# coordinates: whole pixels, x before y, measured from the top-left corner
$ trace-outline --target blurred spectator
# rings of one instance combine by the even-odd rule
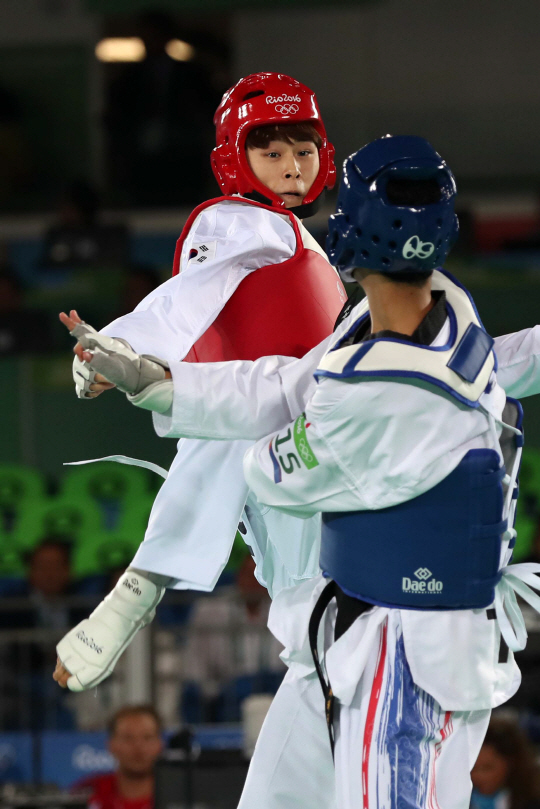
[[[36,630],[25,637],[15,638],[11,635],[9,641],[0,644],[0,722],[5,730],[73,729],[74,723],[70,705],[70,694],[57,687],[51,676],[56,659],[55,643],[66,630],[87,616],[88,609],[73,610],[67,607],[62,599],[72,593],[71,570],[71,550],[65,539],[52,536],[47,538],[31,551],[28,562],[28,576],[14,602],[4,599],[0,617],[0,630]]]
[[[523,732],[515,720],[495,715],[491,720],[481,751],[471,773],[473,788],[471,803],[471,809],[540,809],[540,786],[539,769],[535,761],[534,751]]]
[[[29,597],[35,608],[36,620],[37,625],[49,628],[60,629],[69,628],[70,622],[68,610],[62,603],[62,598],[70,594],[71,586],[71,551],[69,545],[62,541],[51,538],[42,543],[31,552],[28,574]]]
[[[45,235],[42,257],[39,264],[44,268],[76,268],[94,266],[106,266],[125,267],[129,261],[129,234],[126,226],[121,224],[103,224],[99,219],[100,202],[97,192],[85,182],[79,180],[73,182],[62,194],[58,210],[58,222],[49,229]]]
[[[90,790],[88,805],[91,809],[152,809],[154,802],[154,768],[163,748],[160,718],[152,705],[129,705],[121,708],[114,715],[109,726],[109,749],[118,764],[115,772],[103,775],[95,776],[80,782],[74,787],[74,791],[85,789]]]
[[[0,265],[0,357],[29,352],[39,352],[49,350],[53,347],[50,325],[48,317],[44,312],[29,309],[24,305],[22,284],[8,267]]]
[[[121,295],[120,307],[118,311],[114,316],[116,318],[133,311],[140,302],[162,282],[159,275],[153,268],[144,266],[135,266],[129,270],[125,277],[125,283]]]
[[[240,700],[253,693],[275,691],[285,670],[285,666],[279,657],[282,647],[267,628],[270,599],[266,590],[254,577],[255,564],[248,554],[238,570],[235,588],[228,589],[226,593],[199,598],[194,605],[184,656],[184,678],[187,682],[183,697],[184,718],[189,721],[196,719],[208,721],[239,719]],[[192,707],[188,702],[203,699],[202,716],[188,715]]]
[[[205,197],[210,174],[208,151],[213,135],[212,117],[220,98],[211,85],[207,70],[195,61],[175,61],[164,50],[168,42],[178,36],[174,18],[166,12],[148,11],[139,18],[138,34],[145,44],[146,57],[143,61],[126,65],[110,86],[106,117],[106,125],[109,135],[109,159],[112,185],[126,191],[132,203],[142,205],[177,205],[199,202]]]
[[[9,610],[9,603],[5,602],[6,609],[0,611],[0,628],[40,628],[63,630],[73,625],[86,616],[82,611],[70,609],[64,604],[64,598],[74,593],[71,568],[71,547],[64,537],[51,536],[46,538],[29,553],[28,560],[28,572],[26,582],[21,583],[17,596],[26,598],[25,609]]]

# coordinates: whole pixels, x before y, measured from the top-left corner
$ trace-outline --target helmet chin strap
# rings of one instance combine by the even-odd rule
[[[316,199],[313,200],[309,203],[287,209],[299,218],[301,219],[310,217],[317,213],[320,208],[326,193],[326,189],[323,189]]]
[[[300,219],[307,218],[314,215],[320,208],[325,196],[326,190],[325,188],[317,198],[309,203],[282,209],[292,213]],[[261,193],[257,191],[253,191],[244,194],[243,196],[247,199],[267,205],[273,206],[275,202],[270,198],[266,197]],[[280,211],[277,207],[275,211]]]

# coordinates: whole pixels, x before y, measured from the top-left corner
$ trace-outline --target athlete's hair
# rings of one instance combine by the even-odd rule
[[[274,124],[258,127],[250,131],[247,136],[245,143],[246,149],[251,148],[259,148],[266,149],[269,145],[271,141],[279,141],[291,144],[303,141],[312,141],[319,150],[323,142],[321,137],[313,125],[308,122],[303,123],[281,124],[276,125]]]
[[[391,275],[375,270],[369,271],[364,268],[358,268],[352,273],[358,283],[361,283],[361,278],[370,273],[376,273],[383,276],[392,283],[407,285],[417,288],[422,288],[432,276],[432,271],[422,273],[417,271],[405,271]]]
[[[539,769],[536,763],[533,749],[526,736],[514,719],[495,716],[491,719],[483,745],[491,747],[508,762],[508,777],[506,786],[510,793],[510,809],[525,809],[540,799],[540,778]]]
[[[132,705],[126,705],[117,710],[112,716],[108,723],[107,729],[110,736],[114,736],[119,722],[126,717],[133,716],[146,715],[152,717],[156,724],[159,733],[162,729],[162,723],[159,715],[153,705],[149,704],[136,704]]]

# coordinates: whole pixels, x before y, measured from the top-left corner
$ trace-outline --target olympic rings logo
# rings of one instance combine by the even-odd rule
[[[415,257],[422,259],[426,259],[434,252],[435,246],[432,242],[422,242],[417,234],[408,239],[403,248],[402,254],[405,259],[409,260]]]
[[[298,441],[297,446],[299,453],[303,460],[307,463],[312,463],[315,459],[311,452],[310,448],[304,438],[300,438]]]
[[[299,112],[299,106],[296,104],[278,104],[274,106],[276,111],[277,112],[284,115],[291,115],[295,114]]]

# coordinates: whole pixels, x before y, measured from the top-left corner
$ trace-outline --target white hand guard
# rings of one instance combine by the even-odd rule
[[[72,372],[75,385],[76,394],[78,398],[85,399],[94,398],[89,395],[91,393],[90,386],[95,380],[96,373],[86,362],[82,362],[76,355],[73,361]]]
[[[113,338],[100,334],[86,324],[80,323],[70,332],[85,349],[93,352],[93,359],[87,363],[92,370],[101,374],[121,391],[131,394],[138,394],[151,385],[165,379],[165,369],[169,368],[167,362],[151,355],[138,355],[126,341],[120,338]]]
[[[166,588],[155,583],[139,572],[128,569],[119,580],[116,586],[92,614],[64,636],[57,646],[57,652],[60,662],[72,675],[67,682],[68,688],[76,692],[92,688],[111,674],[119,658],[138,630],[148,624],[154,617],[156,608],[164,594]]]

